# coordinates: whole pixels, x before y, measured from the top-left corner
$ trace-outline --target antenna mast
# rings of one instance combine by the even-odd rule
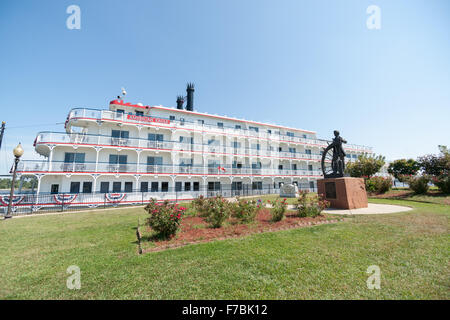
[[[1,125],[0,132],[0,149],[1,151],[1,147],[4,133],[5,127],[5,121],[3,121]]]

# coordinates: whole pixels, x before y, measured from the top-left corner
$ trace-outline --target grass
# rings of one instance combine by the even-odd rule
[[[392,199],[412,201],[418,202],[429,203],[441,204],[450,205],[450,195],[443,194],[436,188],[432,188],[425,194],[416,194],[409,189],[405,188],[394,188],[386,193],[378,195],[373,195],[372,198]]]
[[[108,211],[67,213],[59,215],[30,217],[0,221],[0,299],[450,299],[449,248],[449,205],[403,200],[370,199],[372,202],[413,206],[413,211],[389,215],[353,216],[342,223],[253,235],[248,237],[188,246],[177,249],[138,255],[135,234],[138,218],[142,222],[146,214],[142,208],[131,208]],[[81,269],[81,290],[70,290],[66,288],[67,268],[77,264]],[[378,265],[381,269],[381,290],[368,290],[366,269],[371,265]]]

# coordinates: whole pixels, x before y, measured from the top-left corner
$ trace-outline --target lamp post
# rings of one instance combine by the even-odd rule
[[[17,166],[20,160],[20,157],[23,155],[24,151],[21,145],[21,143],[19,143],[15,149],[14,148],[13,153],[15,157],[13,168],[13,174],[11,188],[7,213],[4,218],[6,218],[5,219],[13,217],[11,215],[11,208],[14,195],[14,191],[16,175]]]

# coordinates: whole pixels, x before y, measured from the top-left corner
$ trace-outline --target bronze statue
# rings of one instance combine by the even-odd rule
[[[342,143],[347,143],[347,141],[341,137],[339,131],[335,130],[334,133],[334,137],[331,144],[328,145],[323,151],[321,164],[323,173],[325,178],[330,178],[343,177],[345,168],[345,158],[346,154],[342,146]]]

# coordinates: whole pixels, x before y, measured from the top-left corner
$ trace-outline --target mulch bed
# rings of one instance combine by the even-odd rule
[[[202,218],[194,216],[185,217],[182,221],[179,232],[172,239],[164,240],[142,236],[142,232],[149,235],[151,232],[151,228],[147,226],[140,226],[142,240],[141,244],[145,246],[149,241],[154,247],[143,249],[142,253],[159,251],[191,244],[208,242],[216,240],[221,240],[246,236],[251,234],[274,231],[284,230],[309,226],[327,223],[335,223],[343,219],[342,218],[328,219],[324,216],[320,216],[315,218],[307,217],[303,218],[297,217],[293,211],[287,212],[286,216],[283,220],[276,222],[271,222],[271,215],[269,209],[262,209],[258,214],[254,222],[247,224],[242,224],[232,220],[228,223],[220,228],[211,228]]]

